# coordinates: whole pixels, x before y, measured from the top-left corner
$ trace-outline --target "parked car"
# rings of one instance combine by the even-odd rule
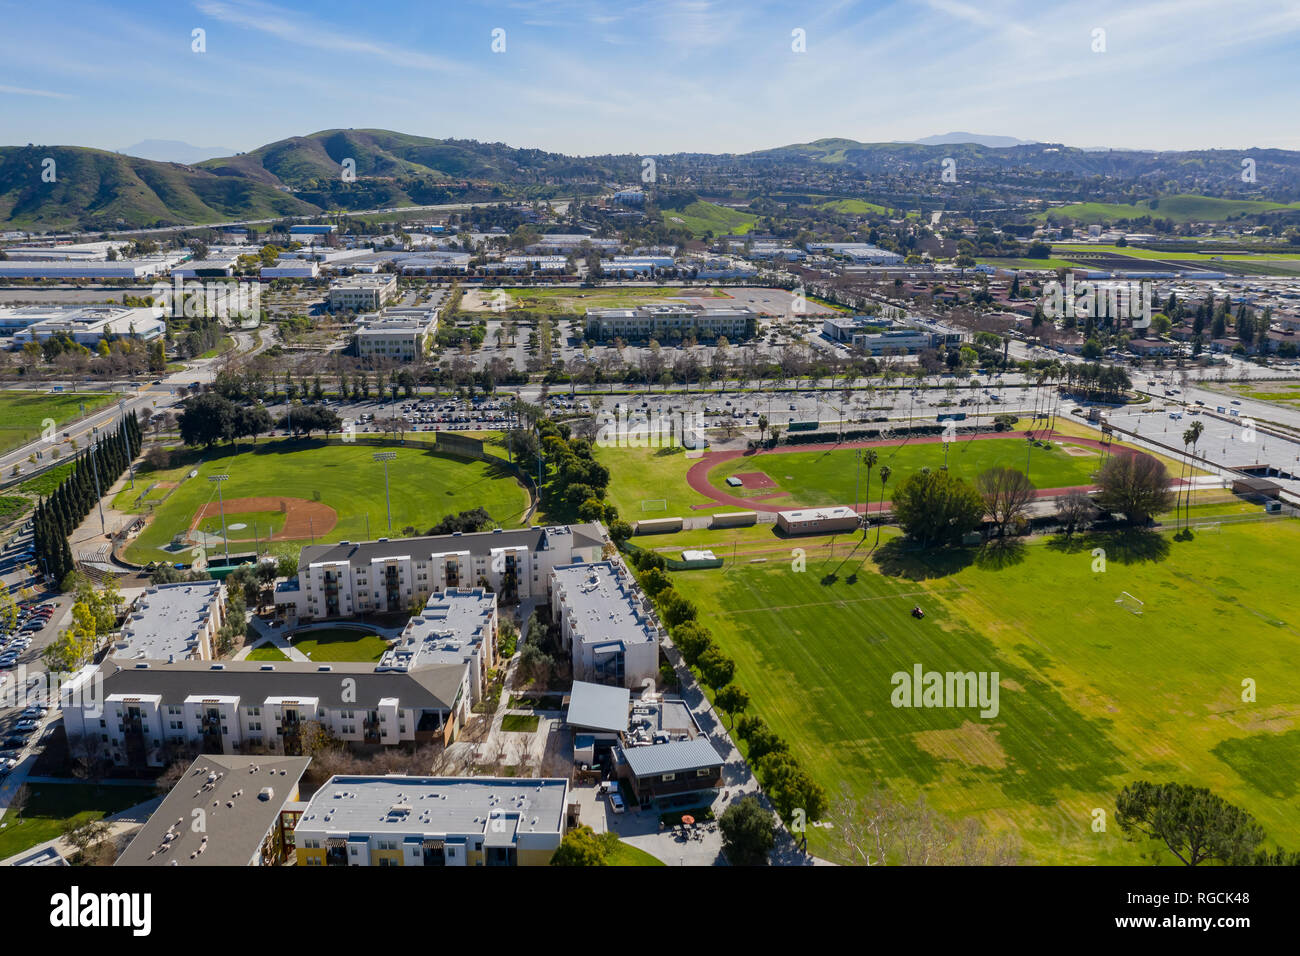
[[[620,793],[615,788],[611,788],[608,797],[611,810],[616,814],[622,814],[625,810],[625,805]]]
[[[14,734],[7,737],[3,742],[4,748],[11,748],[22,749],[26,747],[28,740],[26,736],[18,734]]]
[[[22,718],[16,725],[16,729],[21,732],[29,732],[35,730],[39,725],[39,721],[33,718]]]

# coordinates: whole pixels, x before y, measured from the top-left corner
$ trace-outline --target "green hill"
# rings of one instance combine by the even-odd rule
[[[1080,203],[1057,207],[1037,214],[1032,218],[1044,220],[1050,217],[1071,219],[1090,224],[1149,216],[1169,219],[1177,223],[1185,223],[1190,221],[1219,222],[1247,215],[1255,215],[1269,211],[1300,208],[1300,203],[1285,204],[1266,201],[1229,199],[1196,195],[1180,194],[1153,199],[1141,200],[1132,204],[1096,203]]]
[[[157,162],[95,149],[57,146],[31,146],[23,147],[0,147],[0,223],[10,227],[39,230],[129,228],[314,214],[318,208],[267,183],[236,177],[221,176],[206,170],[178,164]],[[53,158],[56,178],[52,183],[42,182],[43,161]]]

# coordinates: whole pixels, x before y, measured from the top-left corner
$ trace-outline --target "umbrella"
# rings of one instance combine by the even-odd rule
[[[689,815],[683,815],[681,819],[683,824],[689,826],[694,824],[695,820],[693,816]]]

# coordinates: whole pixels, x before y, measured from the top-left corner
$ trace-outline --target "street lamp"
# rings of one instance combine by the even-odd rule
[[[373,454],[373,460],[377,462],[382,462],[384,466],[385,480],[385,488],[389,534],[391,537],[392,531],[391,502],[389,494],[389,485],[388,462],[396,459],[396,454],[392,452],[379,452]]]
[[[231,477],[227,474],[219,474],[217,475],[208,476],[208,481],[216,484],[219,498],[219,504],[222,526],[222,533],[226,564],[229,565],[230,561],[227,530],[224,515],[224,503],[222,489],[223,483]]]

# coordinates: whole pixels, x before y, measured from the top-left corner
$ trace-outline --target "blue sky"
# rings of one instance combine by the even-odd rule
[[[1170,148],[1275,146],[1300,150],[1295,93],[1300,84],[1300,3],[1269,0],[1053,3],[945,0],[887,3],[832,0],[817,5],[713,0],[585,0],[473,2],[193,0],[120,4],[0,0],[0,143],[74,144],[116,149],[150,138],[246,150],[282,137],[335,127],[381,127],[429,136],[471,138],[572,153],[742,152],[834,135],[866,141],[910,139],[957,129],[1090,146]],[[191,51],[195,28],[206,30],[206,53]],[[493,29],[505,30],[505,53],[491,52]],[[794,29],[805,31],[806,53],[792,51]],[[1105,52],[1092,52],[1097,29],[1105,30]]]

